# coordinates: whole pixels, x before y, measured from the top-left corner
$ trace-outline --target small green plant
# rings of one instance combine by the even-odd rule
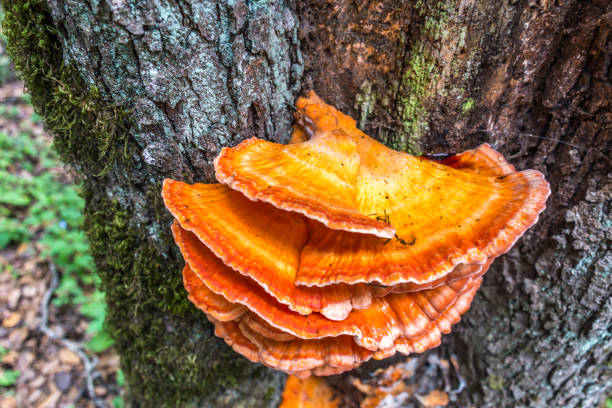
[[[113,405],[113,408],[123,408],[125,405],[123,398],[119,396],[115,396],[112,401]]]
[[[123,388],[125,385],[125,377],[123,372],[120,368],[117,372],[116,383],[119,387]],[[113,407],[114,408],[123,408],[125,405],[125,403],[122,397],[123,396],[115,396],[112,401]]]
[[[32,132],[22,131],[12,135],[0,130],[0,217],[0,249],[36,241],[41,250],[40,256],[53,262],[61,273],[61,278],[53,299],[55,306],[72,305],[78,306],[82,314],[90,320],[87,331],[92,337],[86,345],[92,352],[102,352],[114,343],[103,327],[106,312],[103,293],[98,290],[99,281],[85,235],[82,229],[84,201],[79,195],[78,187],[74,185],[58,170],[63,165],[52,150],[50,140],[35,136]],[[22,116],[18,106],[7,107],[0,104],[0,116],[6,120],[16,120]],[[6,375],[6,382],[15,375],[10,373]]]
[[[101,352],[107,349],[113,344],[113,340],[104,330],[103,326],[106,313],[106,305],[104,301],[104,294],[98,290],[96,290],[87,298],[80,308],[80,312],[87,317],[91,319],[86,332],[94,336],[84,345],[93,352]]]
[[[0,370],[0,387],[7,387],[15,385],[17,380],[18,379],[20,375],[20,371],[14,370]]]

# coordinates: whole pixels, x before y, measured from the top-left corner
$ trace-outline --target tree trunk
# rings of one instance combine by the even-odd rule
[[[108,299],[108,326],[115,337],[134,406],[173,406],[190,401],[203,406],[272,406],[277,405],[285,376],[244,360],[215,338],[205,317],[187,302],[179,273],[182,260],[169,234],[170,217],[160,199],[161,182],[166,176],[190,182],[214,180],[212,161],[221,148],[253,136],[284,143],[289,139],[294,99],[304,90],[313,89],[327,102],[356,118],[362,130],[392,147],[414,153],[457,152],[489,141],[519,169],[536,168],[548,176],[553,193],[538,225],[530,230],[510,253],[496,260],[470,310],[438,349],[425,353],[419,383],[424,390],[441,386],[443,379],[425,363],[435,357],[455,355],[467,388],[451,395],[451,406],[596,407],[612,389],[612,289],[609,283],[612,266],[610,221],[612,114],[612,7],[608,0],[527,1],[469,0],[364,1],[126,0],[3,0],[7,15],[5,26],[13,58],[64,159],[81,174],[86,202],[86,228]],[[345,392],[346,406],[357,406],[359,397],[343,375],[333,380]],[[374,366],[370,363],[353,375],[364,374]]]

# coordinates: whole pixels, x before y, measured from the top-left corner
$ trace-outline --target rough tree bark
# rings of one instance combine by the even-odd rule
[[[3,0],[7,15],[5,26],[14,60],[57,142],[57,149],[82,177],[87,200],[86,226],[109,303],[108,325],[116,339],[134,406],[174,405],[191,400],[202,406],[275,406],[284,376],[246,362],[212,335],[209,323],[185,299],[179,275],[180,257],[169,237],[170,218],[159,199],[160,183],[165,176],[191,181],[213,181],[212,160],[221,148],[254,135],[283,143],[288,140],[294,100],[304,90],[313,89],[326,101],[357,118],[360,128],[392,147],[418,153],[461,151],[489,141],[520,169],[535,168],[545,173],[554,191],[540,221],[511,252],[494,263],[470,311],[441,347],[424,355],[419,386],[424,389],[442,386],[441,376],[427,363],[434,356],[457,356],[466,390],[452,396],[452,406],[596,407],[612,389],[612,308],[610,230],[612,111],[612,5],[606,0],[509,0],[324,1],[168,0]],[[358,404],[358,395],[342,375],[333,382],[347,393],[346,406]]]

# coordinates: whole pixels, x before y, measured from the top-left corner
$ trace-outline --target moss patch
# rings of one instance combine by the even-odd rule
[[[464,114],[468,114],[474,107],[475,105],[475,101],[473,98],[469,97],[468,97],[466,101],[462,104],[461,109]]]
[[[107,296],[109,329],[122,356],[122,368],[128,377],[133,396],[145,405],[157,405],[180,406],[196,397],[216,392],[225,387],[237,385],[239,377],[249,375],[255,377],[261,374],[262,369],[238,357],[211,334],[211,327],[201,312],[195,309],[187,299],[179,277],[182,261],[170,254],[162,254],[157,243],[142,238],[142,231],[130,226],[131,213],[120,208],[119,203],[106,199],[98,199],[90,195],[87,200],[86,228]],[[171,241],[171,236],[164,236],[162,241]],[[169,315],[177,318],[168,319]]]
[[[129,127],[126,113],[120,108],[104,102],[96,88],[88,88],[75,69],[63,65],[61,44],[45,1],[41,0],[14,0],[2,2],[6,15],[3,28],[8,44],[7,48],[18,72],[32,96],[32,103],[38,113],[44,118],[46,127],[55,137],[55,147],[64,161],[71,163],[85,174],[101,175],[108,171],[121,148],[117,141],[126,140]]]
[[[427,119],[427,110],[425,107],[425,101],[430,92],[429,87],[435,67],[432,57],[421,46],[412,48],[408,69],[404,71],[401,87],[402,89],[399,106],[401,110],[400,115],[402,121],[403,133],[406,135],[407,145],[400,146],[401,150],[406,150],[417,155],[423,152],[420,145],[420,141],[422,137],[427,131],[429,127]]]
[[[436,65],[436,60],[432,52],[425,44],[434,44],[443,40],[449,35],[446,31],[449,15],[454,7],[454,0],[441,1],[430,5],[420,0],[415,3],[414,7],[418,15],[424,19],[421,31],[421,40],[413,44],[410,48],[406,68],[403,73],[399,90],[398,106],[399,114],[402,124],[398,145],[393,145],[394,148],[407,151],[414,154],[421,154],[423,149],[422,144],[422,139],[429,131],[429,116],[427,106],[427,101],[435,91],[435,85],[440,77],[439,72],[441,68]]]
[[[355,108],[359,109],[360,115],[358,125],[360,129],[364,129],[369,115],[373,113],[376,102],[376,94],[373,92],[371,83],[369,81],[365,81],[360,87],[360,91],[355,97]]]

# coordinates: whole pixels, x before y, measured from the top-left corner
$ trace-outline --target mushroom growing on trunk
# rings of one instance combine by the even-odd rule
[[[233,148],[224,148],[215,161],[218,184],[190,184],[166,179],[163,188],[164,203],[176,220],[171,229],[186,263],[182,276],[190,299],[215,325],[215,333],[248,359],[302,377],[336,374],[351,369],[368,360],[386,358],[398,352],[406,354],[424,351],[439,344],[441,337],[467,311],[487,269],[496,257],[506,252],[526,230],[536,222],[550,190],[542,174],[533,170],[517,172],[501,155],[486,145],[438,161],[394,151],[368,137],[355,126],[355,122],[312,94],[297,101],[296,126],[292,145],[282,145],[252,138]]]

